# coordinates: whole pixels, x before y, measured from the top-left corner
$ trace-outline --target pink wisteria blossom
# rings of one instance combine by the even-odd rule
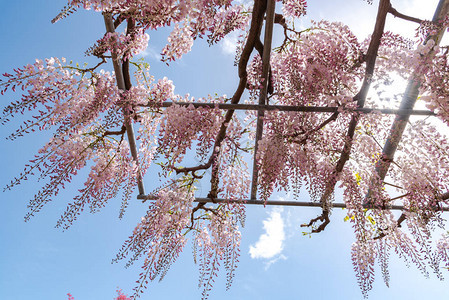
[[[283,3],[283,10],[284,16],[291,18],[298,18],[306,14],[307,2],[308,1],[302,0],[284,0]]]
[[[108,32],[104,37],[97,42],[98,46],[92,51],[96,52],[115,51],[116,55],[124,60],[126,60],[130,57],[134,56],[142,52],[147,48],[149,39],[149,35],[140,28],[136,31],[132,32],[132,35],[125,34],[116,32],[112,33]]]
[[[449,71],[447,47],[439,45],[448,18],[441,18],[439,22],[422,21],[414,41],[384,29],[388,13],[414,22],[418,20],[396,14],[389,0],[380,0],[376,27],[367,39],[359,40],[349,27],[339,22],[311,21],[308,27],[301,30],[294,28],[295,21],[306,14],[307,2],[303,0],[275,1],[274,25],[281,37],[271,50],[263,45],[262,29],[267,27],[267,1],[186,0],[72,0],[55,21],[80,8],[102,12],[110,29],[86,52],[99,62],[92,67],[81,67],[62,58],[48,58],[5,73],[0,81],[1,94],[22,90],[22,96],[3,108],[2,125],[23,114],[25,120],[8,138],[14,139],[36,131],[48,130],[52,137],[6,188],[13,188],[34,175],[45,181],[29,204],[28,220],[50,201],[87,166],[87,179],[57,222],[58,227],[68,229],[84,210],[96,213],[118,196],[122,198],[120,217],[124,213],[135,190],[147,208],[114,261],[127,260],[127,266],[140,261],[142,268],[133,298],[139,297],[150,280],[163,279],[190,239],[199,269],[199,287],[206,300],[221,267],[225,269],[228,289],[236,274],[240,254],[241,228],[245,222],[245,204],[250,197],[252,178],[257,198],[266,201],[277,191],[292,192],[294,199],[305,190],[313,201],[320,203],[322,214],[303,225],[315,233],[323,231],[330,222],[336,187],[340,188],[347,215],[355,235],[351,256],[358,283],[365,298],[372,287],[375,277],[375,264],[379,263],[384,282],[389,285],[388,264],[390,253],[395,252],[414,264],[426,275],[432,271],[442,278],[441,266],[449,268],[449,241],[446,233],[436,243],[433,235],[437,228],[447,228],[441,212],[449,206],[449,144],[445,126],[449,125]],[[238,83],[230,97],[208,91],[201,97],[177,94],[174,82],[166,77],[158,78],[147,63],[134,58],[147,48],[152,30],[167,27],[167,43],[160,49],[164,63],[179,60],[192,51],[194,43],[203,37],[211,46],[233,32],[239,37],[236,58]],[[409,81],[408,95],[401,95],[403,102],[391,98],[391,104],[402,109],[381,114],[381,101],[371,94],[381,95],[384,86],[398,77]],[[440,123],[409,116],[416,101],[422,101]],[[238,114],[235,106],[243,103],[277,105],[276,109]],[[141,186],[148,176],[158,176],[160,186],[145,195]],[[255,141],[258,119],[262,122],[262,137]],[[404,208],[399,217],[389,209],[397,204]],[[108,62],[113,62],[115,73],[100,69]],[[112,32],[122,24],[127,24],[124,33]],[[130,299],[118,289],[117,299]]]

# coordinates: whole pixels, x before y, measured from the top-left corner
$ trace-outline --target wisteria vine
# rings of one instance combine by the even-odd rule
[[[91,68],[77,66],[63,58],[39,60],[4,75],[0,81],[1,95],[22,90],[22,97],[6,106],[0,119],[3,124],[22,114],[32,114],[8,138],[12,140],[35,131],[50,130],[52,137],[25,168],[5,189],[11,189],[34,175],[46,181],[30,202],[26,221],[39,211],[86,166],[91,167],[84,185],[57,222],[57,226],[68,229],[87,206],[94,213],[122,194],[121,216],[126,209],[137,185],[148,171],[159,168],[159,175],[165,179],[161,187],[146,195],[139,195],[148,205],[147,211],[117,255],[115,261],[128,260],[127,266],[142,259],[142,270],[133,297],[138,297],[146,287],[148,280],[162,279],[191,237],[200,273],[199,284],[204,299],[208,297],[221,262],[225,268],[228,289],[236,273],[241,235],[239,229],[245,222],[245,202],[249,196],[251,182],[249,160],[254,154],[257,169],[259,197],[266,202],[276,190],[292,191],[299,196],[301,186],[305,188],[313,201],[321,203],[322,214],[305,224],[313,233],[323,231],[329,223],[335,188],[340,187],[355,235],[352,253],[354,268],[362,294],[366,297],[374,281],[374,263],[379,262],[385,284],[389,284],[388,260],[392,251],[415,264],[426,275],[429,268],[442,278],[441,268],[449,268],[449,240],[447,232],[434,244],[434,233],[446,229],[441,210],[449,205],[449,138],[431,122],[376,113],[362,114],[355,110],[362,107],[380,108],[379,100],[369,94],[369,89],[381,92],[382,86],[397,77],[409,80],[422,102],[440,119],[442,126],[449,125],[449,83],[448,47],[439,45],[441,34],[448,25],[447,4],[436,20],[426,21],[399,13],[388,0],[380,0],[375,28],[371,36],[361,42],[343,23],[314,20],[306,30],[295,30],[295,21],[307,13],[307,2],[303,0],[277,0],[282,7],[273,19],[283,34],[283,41],[274,48],[269,61],[268,104],[301,107],[336,107],[336,112],[320,113],[269,110],[264,113],[263,138],[258,141],[258,152],[254,153],[256,114],[249,111],[243,119],[232,109],[223,111],[218,104],[240,104],[248,94],[247,103],[254,103],[261,94],[264,45],[261,38],[268,1],[196,0],[114,0],[104,1],[72,0],[52,22],[59,21],[79,9],[91,9],[112,16],[114,28],[127,23],[125,32],[106,32],[85,53],[98,58],[98,64]],[[148,46],[151,30],[170,27],[166,45],[161,50],[162,61],[169,63],[190,52],[195,41],[204,37],[211,46],[235,31],[239,37],[236,58],[238,85],[231,97],[211,95],[200,98],[176,95],[174,83],[167,78],[154,79],[147,63],[132,60]],[[419,25],[416,40],[410,40],[384,29],[388,13]],[[123,89],[116,85],[117,75],[99,69],[112,59],[125,79]],[[209,204],[195,202],[195,193],[199,184],[208,186]],[[136,126],[137,155],[133,155],[126,136],[129,126]],[[406,208],[398,219],[388,208],[399,201]],[[215,107],[196,107],[195,103],[213,103]],[[395,145],[393,151],[386,153],[388,143]],[[198,165],[188,166],[193,155]]]

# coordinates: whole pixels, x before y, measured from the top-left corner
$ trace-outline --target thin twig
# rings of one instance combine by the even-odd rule
[[[388,12],[395,16],[396,17],[409,21],[414,22],[420,24],[424,21],[418,18],[413,17],[405,15],[406,14],[399,13],[396,9],[391,6]]]
[[[110,135],[122,135],[126,132],[126,128],[124,125],[122,126],[120,131],[105,131],[102,136],[104,137]]]

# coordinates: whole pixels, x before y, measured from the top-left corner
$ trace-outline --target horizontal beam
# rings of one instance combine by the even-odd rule
[[[243,201],[244,204],[255,205],[293,206],[300,207],[322,207],[322,205],[318,202],[290,201],[278,200],[266,200],[268,201],[260,200],[254,200],[248,199]],[[212,203],[237,202],[241,203],[241,200],[235,200],[219,198],[213,200],[209,198],[195,198],[194,202],[201,203]],[[136,199],[143,200],[156,200],[158,196],[150,194],[151,195],[138,195]],[[390,210],[407,210],[404,206],[400,205],[391,205],[384,208]],[[347,208],[345,203],[332,203],[332,207],[341,208]],[[449,207],[441,207],[437,210],[442,211],[449,211]],[[373,207],[365,207],[370,209]]]
[[[338,111],[338,107],[297,106],[279,105],[242,104],[218,103],[179,102],[163,102],[159,107],[169,107],[175,104],[183,106],[188,106],[192,105],[196,108],[202,107],[209,108],[217,108],[225,110],[242,110],[265,111],[285,111],[308,112],[333,113]],[[404,115],[412,115],[433,116],[437,115],[434,112],[427,110],[399,109],[388,109],[366,108],[359,108],[353,109],[339,107],[345,111],[350,111],[362,113],[373,113],[373,112],[385,114]],[[143,107],[153,107],[154,105],[147,104],[149,105],[140,105]]]

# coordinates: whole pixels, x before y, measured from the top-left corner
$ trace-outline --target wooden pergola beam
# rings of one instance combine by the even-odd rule
[[[258,199],[250,199],[238,200],[219,198],[213,199],[201,197],[197,197],[193,202],[200,203],[210,203],[214,204],[227,203],[242,203],[246,205],[259,205],[280,206],[303,207],[311,207],[322,208],[322,204],[318,202],[295,201],[277,200],[268,200],[266,201]],[[393,210],[408,211],[408,209],[402,205],[387,205],[382,208],[364,207],[367,209],[382,209]],[[140,195],[136,197],[140,200],[147,201],[153,201],[158,199],[157,195],[150,194],[148,195]],[[346,203],[332,203],[332,207],[337,208],[347,208]],[[449,211],[449,207],[445,206],[435,210],[447,212]],[[441,198],[449,198],[449,193],[444,193]]]
[[[159,107],[166,108],[174,105],[178,105],[187,107],[191,105],[196,108],[204,107],[205,108],[216,108],[224,110],[238,110],[261,111],[279,111],[294,112],[327,113],[333,113],[338,111],[339,109],[344,112],[355,112],[363,114],[374,113],[384,114],[401,115],[435,116],[437,115],[434,112],[427,110],[400,109],[372,108],[354,108],[336,107],[314,106],[300,106],[278,105],[247,104],[216,103],[183,102],[163,102]],[[155,107],[152,103],[141,107]]]

